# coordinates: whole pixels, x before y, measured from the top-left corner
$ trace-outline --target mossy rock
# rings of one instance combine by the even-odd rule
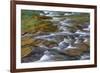
[[[32,47],[26,46],[28,47],[22,47],[21,50],[21,58],[22,58],[28,55],[32,52]]]
[[[41,45],[44,41],[40,39],[33,39],[32,47],[33,46],[37,46]]]
[[[33,39],[29,37],[23,37],[21,40],[21,46],[30,45],[33,43]]]

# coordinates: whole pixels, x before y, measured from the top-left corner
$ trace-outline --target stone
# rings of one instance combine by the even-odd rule
[[[22,47],[21,50],[21,58],[25,57],[26,56],[32,52],[32,48],[28,46],[26,47]]]
[[[76,46],[81,50],[79,51],[85,52],[90,50],[88,45],[84,43],[80,43],[80,44]]]
[[[75,49],[71,48],[65,51],[65,53],[66,55],[74,57],[75,56],[80,56],[82,54],[82,50],[81,52],[79,48],[73,48]]]
[[[33,43],[33,39],[29,37],[25,37],[21,39],[21,46],[30,45]]]

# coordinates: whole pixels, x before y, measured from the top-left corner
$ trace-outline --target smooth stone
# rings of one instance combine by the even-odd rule
[[[84,43],[78,43],[80,44],[76,44],[76,48],[77,47],[81,50],[79,51],[86,52],[90,50],[89,48],[89,45],[88,45]]]
[[[82,54],[82,50],[81,52],[79,48],[68,48],[65,52],[65,54],[72,57],[79,56]]]

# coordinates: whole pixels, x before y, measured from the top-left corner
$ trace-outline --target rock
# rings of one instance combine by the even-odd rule
[[[42,45],[45,41],[46,43],[46,40],[41,39],[37,39],[33,38],[33,42],[32,45],[33,47]]]
[[[90,50],[88,45],[84,43],[79,43],[81,44],[77,44],[76,47],[77,47],[81,50],[79,51],[85,52]]]
[[[57,41],[56,43],[54,40],[50,41],[49,41],[42,43],[49,48],[55,47],[58,46]]]
[[[39,47],[32,47],[32,49],[31,54],[30,52],[27,56],[23,57],[22,58],[22,62],[25,63],[38,61],[43,55],[45,53],[43,52],[47,50],[47,49]]]
[[[28,46],[26,47],[22,47],[21,50],[21,58],[22,58],[28,55],[32,52],[32,48]]]
[[[32,47],[32,51],[33,55],[35,53],[42,53],[43,54],[45,50],[46,52],[47,48],[43,47]]]
[[[44,35],[50,35],[48,34],[50,33],[46,32],[39,31],[34,34],[33,32],[33,37]]]
[[[65,52],[64,53],[69,56],[79,56],[85,52],[89,51],[89,47],[84,43],[78,43],[74,45],[76,47],[69,47],[65,48]]]
[[[52,19],[52,17],[48,16],[40,16],[37,18],[42,19]]]
[[[68,59],[68,57],[66,55],[58,54],[59,55],[55,55],[55,61],[67,61]]]
[[[25,37],[21,39],[21,46],[30,45],[33,43],[33,39],[29,37]]]
[[[69,56],[75,57],[76,56],[80,56],[82,54],[82,50],[81,52],[79,48],[75,48],[73,49],[74,48],[69,48],[69,49],[65,51],[65,54]]]

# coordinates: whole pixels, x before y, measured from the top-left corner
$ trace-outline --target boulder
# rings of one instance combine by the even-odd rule
[[[73,56],[71,57],[79,56],[83,53],[82,52],[79,48],[73,48],[75,49],[71,48],[67,50],[66,49],[65,54],[68,56]]]
[[[77,47],[81,50],[80,51],[84,52],[89,51],[89,45],[88,45],[85,43],[79,43],[81,44],[77,44],[76,47]]]
[[[21,50],[21,58],[25,57],[31,53],[32,52],[32,48],[28,46],[26,47],[22,47]]]
[[[29,37],[25,37],[21,39],[21,46],[30,45],[33,43],[33,39]]]

